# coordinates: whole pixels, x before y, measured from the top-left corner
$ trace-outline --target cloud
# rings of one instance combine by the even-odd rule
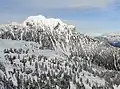
[[[75,7],[79,8],[77,7],[85,9],[88,8],[105,8],[112,4],[116,2],[118,0],[16,0],[16,2],[17,2],[22,5],[23,5],[28,8],[77,8]]]

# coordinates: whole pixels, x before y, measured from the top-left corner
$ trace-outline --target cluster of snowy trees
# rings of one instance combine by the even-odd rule
[[[115,80],[115,76],[116,74],[118,79],[119,77],[119,73],[113,73],[113,75],[110,71],[106,72],[94,71],[92,66],[87,59],[73,56],[70,56],[70,59],[69,57],[64,59],[56,58],[50,58],[46,56],[42,55],[38,55],[32,54],[33,55],[27,54],[25,50],[22,49],[21,52],[17,52],[22,48],[18,49],[14,49],[10,48],[11,49],[5,49],[4,51],[5,55],[5,59],[10,62],[9,65],[13,66],[13,70],[9,70],[8,73],[10,77],[7,80],[7,73],[3,64],[0,64],[0,70],[4,71],[4,72],[6,75],[3,77],[1,77],[1,80],[4,85],[4,89],[45,89],[86,89],[86,85],[92,88],[93,89],[107,89],[114,87],[111,85],[118,84],[120,80]],[[87,79],[86,73],[82,72],[84,71],[89,72],[89,76],[94,76],[94,77],[98,76],[105,79],[107,81],[105,82],[110,82],[111,86],[109,86],[109,83],[104,84],[106,85],[102,85],[99,83],[95,83],[90,80],[89,77]],[[109,78],[113,78],[114,80],[114,81],[109,80]],[[17,80],[15,81],[11,78],[13,77]],[[86,76],[85,80],[84,77],[84,76]],[[16,85],[13,84],[16,82]],[[14,61],[11,62],[11,59],[12,60]],[[25,52],[23,52],[24,50]],[[11,54],[12,52],[12,56]],[[15,50],[17,51],[14,51]],[[18,61],[15,61],[16,60]],[[112,75],[109,75],[110,74]]]

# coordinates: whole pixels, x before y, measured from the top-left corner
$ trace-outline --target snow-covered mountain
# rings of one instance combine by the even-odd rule
[[[120,32],[114,32],[110,33],[102,35],[102,37],[103,37],[107,39],[108,39],[109,43],[113,46],[116,47],[120,47]]]
[[[120,41],[120,32],[114,32],[110,33],[102,35],[102,37],[104,37],[108,39],[110,40],[108,41]]]
[[[102,40],[98,38],[92,38],[88,36],[81,34],[77,32],[75,26],[66,24],[64,23],[59,19],[49,18],[45,18],[44,16],[38,15],[40,16],[31,16],[26,19],[23,23],[18,23],[4,24],[0,26],[0,89],[115,89],[119,89],[120,81],[119,73],[120,57],[120,49],[112,46],[106,41]]]

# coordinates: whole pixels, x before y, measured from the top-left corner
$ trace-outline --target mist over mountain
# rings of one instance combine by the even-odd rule
[[[120,47],[115,47],[110,44],[110,40],[104,36],[98,37],[90,37],[86,35],[80,33],[76,31],[76,27],[75,26],[64,23],[59,19],[50,18],[46,18],[41,15],[37,16],[31,16],[26,19],[23,23],[18,23],[4,24],[0,25],[0,89],[119,89],[120,87],[120,51]]]

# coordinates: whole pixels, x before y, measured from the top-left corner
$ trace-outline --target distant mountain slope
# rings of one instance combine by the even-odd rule
[[[107,39],[108,39],[109,43],[113,46],[116,47],[120,47],[120,32],[114,32],[112,33],[106,34],[101,37],[103,37]]]
[[[107,37],[105,38],[109,39],[109,41],[120,41],[120,32],[114,32],[112,33],[104,34],[103,37]]]
[[[120,72],[119,73],[120,67],[120,49],[114,47],[110,45],[106,39],[102,38],[92,38],[88,36],[81,34],[76,31],[75,26],[66,24],[61,21],[60,19],[48,18],[48,19],[43,16],[39,15],[40,16],[31,16],[26,19],[23,23],[17,23],[5,24],[0,26],[0,89],[113,89],[120,85],[120,76],[119,78]]]

